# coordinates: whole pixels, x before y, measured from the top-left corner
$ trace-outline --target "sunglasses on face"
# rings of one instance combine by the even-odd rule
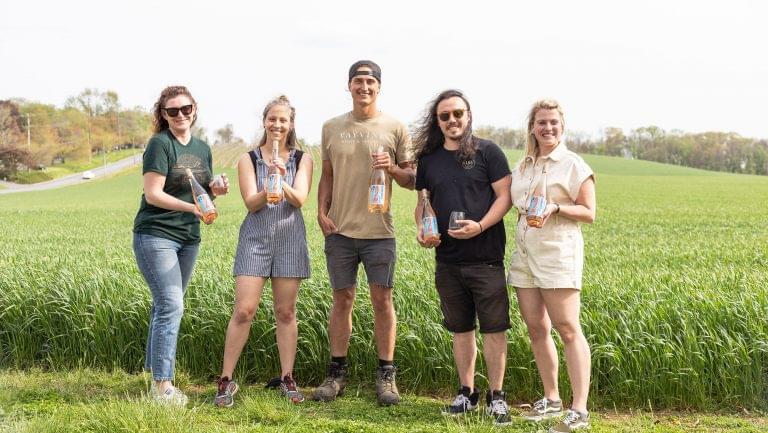
[[[193,108],[194,108],[192,104],[188,105],[185,105],[181,107],[176,107],[162,108],[169,117],[174,117],[178,116],[179,112],[185,115],[189,115],[193,112]]]
[[[438,117],[441,121],[446,122],[450,119],[451,115],[452,114],[455,119],[458,120],[462,118],[467,110],[461,109],[457,109],[450,111],[442,112],[438,114]]]

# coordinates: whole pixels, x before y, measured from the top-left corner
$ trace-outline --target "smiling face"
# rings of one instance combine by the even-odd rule
[[[183,135],[189,131],[194,120],[196,112],[196,107],[191,99],[186,95],[182,94],[169,99],[165,103],[163,107],[162,114],[163,118],[168,122],[170,128],[175,135]],[[192,105],[192,111],[185,115],[181,107]],[[166,113],[168,109],[178,110],[177,115],[173,117]]]
[[[284,143],[293,126],[291,119],[291,112],[290,108],[282,104],[275,104],[268,112],[264,120],[264,126],[267,136],[270,141],[274,140],[278,140],[282,143]]]
[[[533,123],[533,134],[538,144],[540,155],[548,155],[560,142],[563,130],[562,119],[557,109],[541,109],[536,112]]]
[[[378,80],[371,75],[355,75],[350,81],[348,85],[355,105],[366,106],[375,103],[377,96],[380,91],[380,84]],[[371,68],[367,66],[362,66],[356,70],[371,72]]]
[[[461,97],[455,96],[443,100],[438,103],[436,111],[439,126],[447,141],[458,141],[463,135],[469,123],[471,117],[471,113],[468,109],[467,105]]]

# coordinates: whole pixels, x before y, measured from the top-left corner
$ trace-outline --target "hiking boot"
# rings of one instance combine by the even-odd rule
[[[509,425],[512,421],[509,412],[509,408],[506,401],[506,396],[505,392],[494,390],[493,392],[489,391],[486,395],[486,413],[494,418],[494,425],[501,426]]]
[[[400,400],[400,396],[395,382],[396,368],[392,365],[388,365],[377,368],[376,390],[378,403],[385,406],[398,404]]]
[[[465,386],[462,386],[451,404],[442,408],[442,415],[455,416],[462,415],[468,412],[476,410],[479,399],[479,391],[475,390],[474,392],[469,388]]]
[[[174,386],[170,386],[162,393],[154,386],[153,386],[150,393],[153,401],[160,404],[171,406],[175,406],[184,407],[188,401],[188,397],[180,390]]]
[[[328,373],[323,383],[314,390],[313,395],[313,400],[326,401],[332,401],[338,396],[342,395],[347,382],[348,367],[345,365],[341,365],[335,362],[331,362],[328,369]]]
[[[217,393],[215,397],[214,404],[219,407],[232,407],[234,403],[234,395],[238,392],[239,388],[236,382],[225,376],[218,379],[217,382],[218,386]]]
[[[549,429],[549,433],[566,433],[578,430],[589,428],[589,414],[578,412],[570,409],[566,411],[565,418],[555,426]]]
[[[562,404],[561,400],[551,400],[543,397],[541,400],[534,402],[533,407],[528,411],[522,414],[522,417],[526,420],[536,422],[561,416],[563,412],[562,409]]]
[[[282,378],[280,386],[281,391],[282,395],[288,398],[292,403],[296,404],[300,403],[304,401],[304,395],[297,389],[294,379],[289,375],[287,375]]]

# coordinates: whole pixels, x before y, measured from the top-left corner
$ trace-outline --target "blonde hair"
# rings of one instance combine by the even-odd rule
[[[533,133],[536,113],[540,110],[544,109],[551,110],[555,110],[559,113],[561,126],[564,130],[565,126],[563,109],[557,101],[553,99],[544,99],[535,101],[534,103],[529,111],[527,118],[526,152],[524,157],[520,164],[520,172],[524,171],[526,166],[527,160],[531,158],[535,159],[539,154],[539,145]]]

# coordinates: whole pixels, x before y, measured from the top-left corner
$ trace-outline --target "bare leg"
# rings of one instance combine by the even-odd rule
[[[491,390],[502,390],[506,361],[507,347],[506,332],[491,333],[483,334],[483,351],[488,373],[489,385]]]
[[[235,286],[235,305],[232,316],[229,322],[226,334],[223,365],[221,376],[231,378],[237,362],[246,343],[249,335],[251,323],[255,313],[259,305],[261,295],[266,279],[262,277],[242,276],[237,276]]]
[[[580,306],[580,291],[573,289],[556,289],[554,290],[543,290],[542,294],[548,312],[552,320],[553,325],[560,335],[563,342],[569,378],[573,392],[572,409],[579,411],[586,412],[586,406],[589,389],[591,368],[591,358],[590,349],[582,330],[579,318]]]
[[[338,357],[347,355],[352,328],[352,308],[354,304],[356,291],[354,287],[344,289],[338,289],[333,291],[333,304],[331,310],[329,321],[329,336],[331,352],[331,356],[336,356]]]
[[[474,330],[471,331],[453,334],[453,348],[454,356],[461,385],[474,389],[475,364],[477,351]]]
[[[274,302],[274,310],[276,321],[276,337],[281,365],[281,377],[288,375],[292,375],[296,354],[298,332],[296,318],[296,303],[300,281],[298,278],[272,278],[272,286]]]
[[[544,388],[544,396],[551,400],[560,400],[558,385],[558,358],[555,345],[551,335],[551,323],[540,289],[526,289],[516,289],[520,311],[528,330],[534,356]]]
[[[371,300],[374,313],[374,330],[379,358],[386,360],[393,360],[394,356],[396,337],[396,315],[392,299],[392,289],[376,284],[372,284],[370,290]]]

